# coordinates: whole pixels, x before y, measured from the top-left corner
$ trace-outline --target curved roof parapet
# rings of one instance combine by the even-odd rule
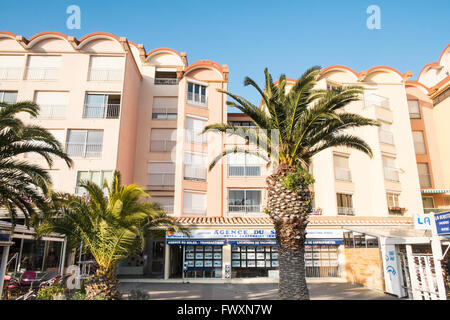
[[[444,66],[442,63],[442,61],[444,57],[447,52],[450,54],[450,44],[448,44],[444,49],[441,54],[438,61],[436,62],[431,62],[424,65],[421,70],[418,76],[417,81],[422,82],[421,77],[432,68],[441,68],[441,70]],[[450,64],[448,67],[450,68]]]
[[[157,48],[152,50],[147,53],[146,52],[145,61],[148,62],[156,55],[165,53],[167,54],[174,55],[178,58],[179,58],[181,63],[186,67],[187,65],[187,58],[185,53],[184,52],[180,53],[177,51],[173,49],[165,47],[160,47],[162,48]]]
[[[15,39],[16,38],[16,34],[14,34],[10,32],[6,31],[1,31],[0,29],[0,38],[3,37],[7,37],[13,39]]]
[[[228,70],[224,70],[219,64],[213,61],[209,60],[199,60],[188,66],[184,71],[185,75],[190,72],[197,69],[204,68],[205,68],[216,71],[220,76],[223,80],[225,77],[224,73],[228,72]]]
[[[359,74],[352,69],[346,66],[340,65],[333,65],[325,68],[320,71],[319,78],[326,74],[327,73],[333,71],[340,71],[349,72],[353,74],[356,78],[357,79],[359,78]]]
[[[410,80],[406,81],[406,86],[416,87],[423,91],[426,95],[427,94],[430,92],[430,88],[427,87],[423,84],[416,80]]]

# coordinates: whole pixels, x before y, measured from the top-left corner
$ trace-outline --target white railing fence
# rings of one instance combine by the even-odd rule
[[[26,79],[29,80],[57,80],[59,76],[59,69],[57,68],[43,68],[29,67],[27,68]]]
[[[84,113],[84,117],[87,118],[117,118],[119,117],[120,109],[120,104],[112,104],[98,105],[86,104],[85,106]]]
[[[37,117],[37,118],[46,119],[62,119],[66,117],[66,110],[67,106],[65,105],[40,105],[40,111]]]
[[[88,80],[91,81],[118,81],[122,80],[123,76],[123,70],[121,69],[107,69],[95,68],[91,68],[89,71],[89,76]]]
[[[175,173],[149,173],[147,176],[147,185],[150,186],[174,186],[175,177]]]

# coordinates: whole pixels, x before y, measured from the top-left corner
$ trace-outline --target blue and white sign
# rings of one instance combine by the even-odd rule
[[[225,239],[228,239],[228,243],[232,245],[277,245],[275,230],[271,229],[207,229],[203,230],[190,230],[190,236],[180,232],[172,233],[168,231],[166,238],[166,244],[189,244],[193,245],[200,244],[212,244],[221,245],[225,244]],[[323,229],[312,229],[307,231],[306,240],[305,245],[339,245],[343,243],[343,230]],[[205,241],[215,241],[215,243],[205,243]]]
[[[432,216],[429,214],[415,214],[414,217],[414,223],[415,229],[424,230],[430,230],[432,229],[431,220]]]
[[[434,215],[436,226],[436,228],[437,234],[442,235],[450,234],[450,212],[445,212],[443,213],[439,213]]]
[[[166,243],[170,245],[225,245],[225,240],[221,239],[168,239],[167,238]]]

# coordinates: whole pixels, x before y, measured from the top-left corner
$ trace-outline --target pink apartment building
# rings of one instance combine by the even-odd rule
[[[74,160],[74,167],[70,170],[59,160],[51,170],[55,190],[83,194],[77,184],[82,178],[99,182],[110,178],[113,170],[120,170],[125,183],[136,183],[145,187],[154,201],[159,203],[182,224],[191,228],[191,238],[181,234],[167,234],[166,238],[150,240],[146,252],[123,263],[118,270],[119,274],[169,279],[182,277],[183,265],[189,278],[208,278],[277,277],[278,253],[271,222],[263,212],[266,197],[265,180],[271,169],[259,160],[248,156],[238,155],[225,159],[211,170],[206,170],[210,160],[226,147],[243,141],[223,135],[200,135],[205,125],[220,122],[230,122],[242,126],[254,125],[245,115],[227,112],[226,99],[217,89],[228,90],[228,67],[209,60],[202,60],[189,64],[187,55],[168,48],[158,48],[147,52],[143,46],[108,33],[93,33],[79,39],[55,32],[44,32],[27,39],[8,32],[0,32],[0,101],[35,100],[43,109],[38,119],[24,119],[48,128],[65,146],[68,153]],[[331,66],[322,70],[317,86],[321,88],[353,84],[363,86],[366,90],[363,100],[349,105],[347,109],[378,120],[383,124],[378,128],[363,128],[354,131],[369,142],[374,152],[373,159],[353,150],[338,148],[324,151],[313,159],[312,171],[317,181],[312,188],[315,195],[314,209],[309,223],[306,258],[307,275],[313,277],[340,277],[382,290],[383,285],[378,237],[349,231],[354,226],[383,226],[387,227],[412,226],[414,214],[424,212],[414,148],[414,138],[408,108],[410,73],[402,74],[389,67],[376,67],[358,73],[345,66]],[[376,266],[369,271],[358,268],[355,262],[367,259]],[[42,161],[32,155],[27,155],[30,161]]]

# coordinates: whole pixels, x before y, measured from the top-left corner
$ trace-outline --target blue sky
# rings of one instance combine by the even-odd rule
[[[144,44],[147,51],[159,47],[170,47],[176,50],[187,52],[189,63],[202,59],[208,59],[230,66],[230,91],[243,95],[258,104],[257,94],[249,88],[244,88],[242,84],[244,77],[248,75],[260,83],[263,79],[263,69],[267,66],[276,79],[283,72],[289,77],[296,78],[307,68],[313,65],[327,66],[337,64],[349,66],[358,72],[377,65],[387,65],[395,68],[401,72],[412,71],[415,80],[423,64],[437,60],[443,49],[449,43],[450,19],[450,0],[388,0],[347,0],[337,1],[331,0],[313,1],[217,0],[131,0],[127,1],[109,0],[50,0],[44,1],[10,0],[4,2],[0,14],[0,29],[28,37],[43,31],[57,31],[80,38],[84,35],[92,32],[103,31],[126,37],[131,41]],[[81,30],[66,29],[66,8],[73,3],[81,8]],[[370,30],[366,27],[367,7],[374,4],[381,8],[381,30]]]

